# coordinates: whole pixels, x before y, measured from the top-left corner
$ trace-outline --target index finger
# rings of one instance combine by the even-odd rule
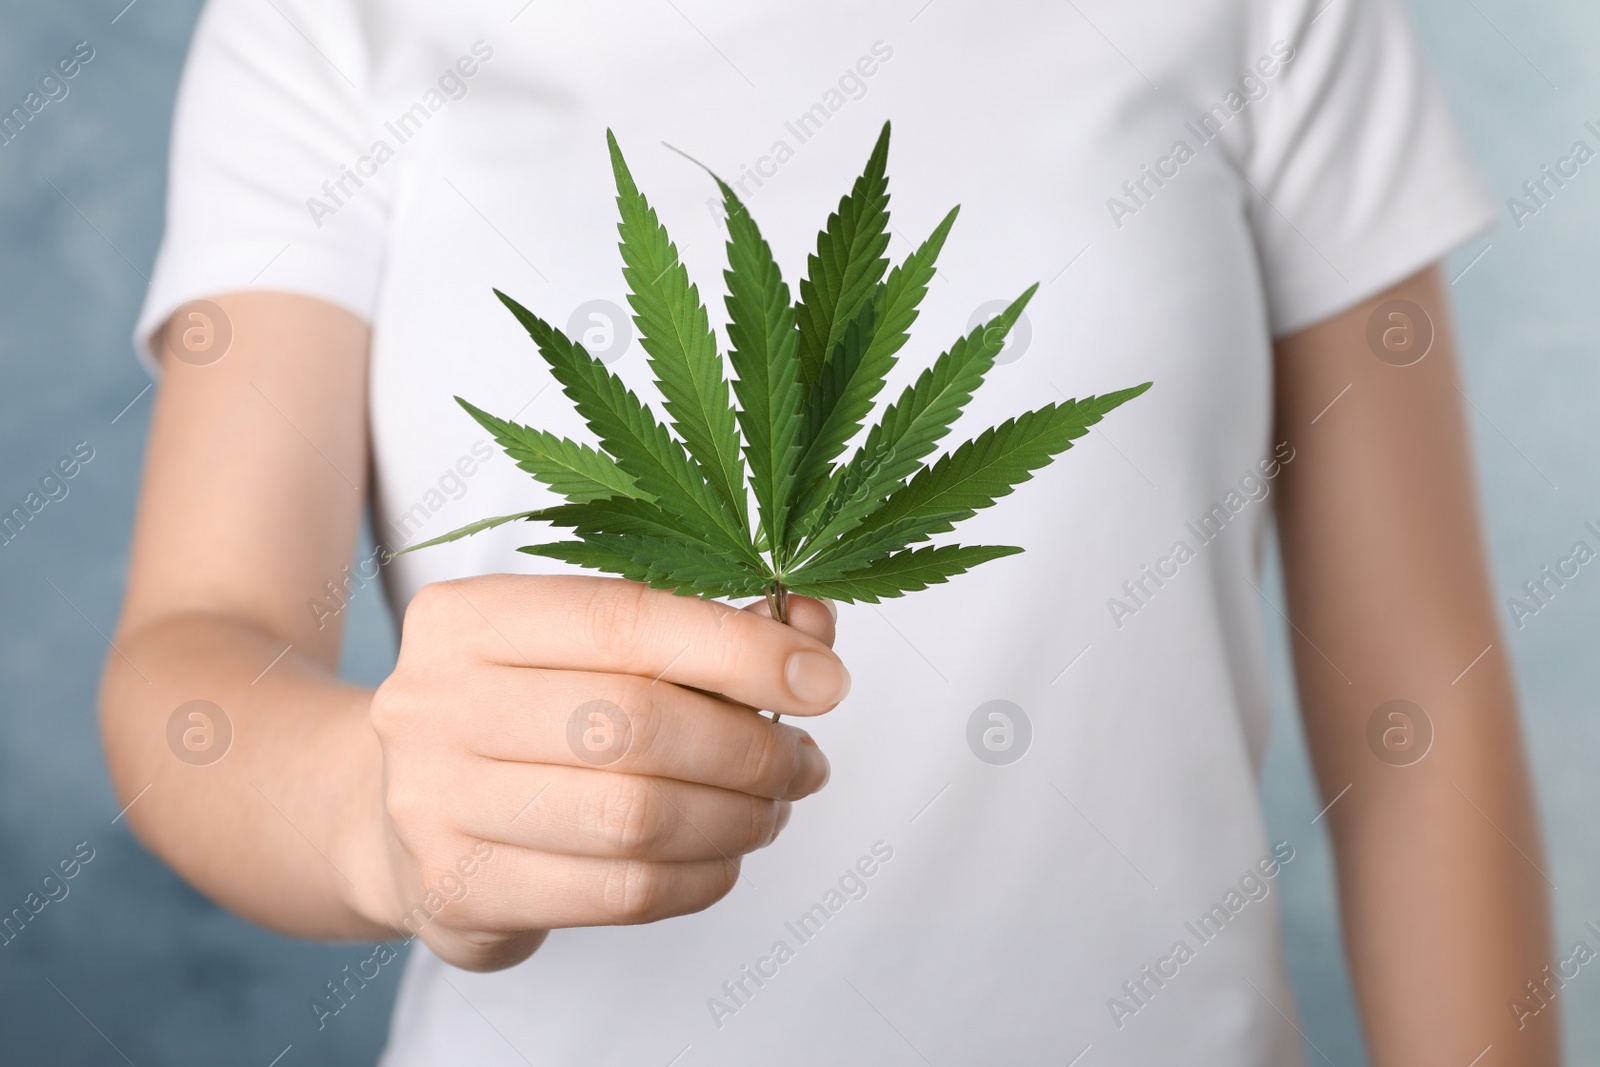
[[[420,590],[407,611],[401,650],[416,656],[430,656],[429,628],[441,624],[486,660],[503,665],[632,674],[706,690],[751,707],[792,715],[816,715],[831,709],[850,691],[850,674],[828,646],[798,629],[720,603],[654,589],[623,579],[580,576],[496,575],[434,583]]]

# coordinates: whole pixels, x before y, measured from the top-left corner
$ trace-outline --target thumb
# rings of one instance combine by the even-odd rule
[[[837,609],[833,601],[792,594],[788,597],[789,625],[831,647],[835,639]],[[769,603],[764,597],[747,606],[744,610],[760,616],[771,618],[771,611]]]

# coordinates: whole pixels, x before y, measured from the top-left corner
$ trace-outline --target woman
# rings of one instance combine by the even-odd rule
[[[1345,939],[1374,1064],[1555,1063],[1555,1011],[1528,1011],[1549,938],[1536,824],[1484,569],[1439,258],[1493,218],[1393,0],[1218,0],[1188,5],[732,4],[440,5],[213,1],[201,19],[177,108],[167,234],[137,338],[162,374],[124,615],[106,675],[103,717],[112,770],[142,839],[198,887],[238,914],[299,937],[423,941],[410,952],[384,1063],[1228,1063],[1302,1063],[1272,889],[1302,837],[1268,841],[1255,792],[1268,723],[1254,573],[1269,512],[1281,536],[1303,715],[1338,859]],[[613,128],[696,279],[712,288],[725,239],[705,175],[657,144],[667,140],[731,178],[795,282],[815,231],[889,117],[896,261],[957,202],[965,205],[891,390],[1033,280],[1044,284],[967,418],[980,427],[1052,399],[1156,383],[969,532],[1028,550],[903,602],[845,609],[835,655],[833,611],[798,600],[794,627],[516,556],[510,527],[420,554],[351,560],[364,510],[390,549],[544,499],[452,404],[452,394],[567,437],[585,435],[492,286],[581,338],[638,390],[650,372],[621,311],[604,128]],[[376,692],[335,679],[344,612],[379,576],[403,627],[398,665]],[[310,1002],[319,1029],[395,957],[383,947]],[[601,728],[600,753],[568,739]]]

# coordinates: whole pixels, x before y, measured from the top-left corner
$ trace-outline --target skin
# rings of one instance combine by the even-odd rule
[[[1279,342],[1275,357],[1277,435],[1297,450],[1279,479],[1277,509],[1302,718],[1335,849],[1345,942],[1374,1065],[1467,1065],[1492,1045],[1482,1065],[1558,1063],[1557,1007],[1553,1004],[1520,1027],[1508,1004],[1553,961],[1545,862],[1517,721],[1515,697],[1486,568],[1445,285],[1431,268],[1350,311]],[[1379,303],[1407,299],[1425,311],[1437,329],[1432,348],[1420,362],[1399,368],[1375,358],[1366,341],[1367,323]],[[1366,741],[1367,720],[1379,706],[1396,698],[1422,706],[1434,725],[1433,748],[1415,765],[1396,767],[1375,758]]]
[[[830,650],[834,618],[821,603],[796,598],[793,629],[756,614],[603,578],[492,575],[424,587],[407,608],[396,670],[375,692],[337,681],[338,620],[317,620],[305,604],[351,558],[364,492],[366,328],[346,312],[301,296],[261,293],[218,298],[235,331],[227,357],[205,367],[167,358],[152,429],[126,603],[104,681],[103,722],[110,767],[125,804],[149,787],[126,816],[146,844],[219,904],[270,928],[306,937],[384,939],[415,932],[447,961],[472,969],[504,968],[530,955],[551,927],[645,922],[706,908],[734,886],[741,855],[770,843],[789,815],[789,803],[823,786],[828,762],[804,730],[757,716],[754,706],[800,717],[828,711],[848,691],[848,673]],[[174,760],[165,736],[171,710],[199,695],[225,709],[235,734],[224,759],[204,766]],[[627,754],[606,767],[589,766],[566,741],[568,716],[593,699],[626,707],[633,731]],[[466,896],[434,909],[465,878]]]
[[[489,971],[526,959],[551,927],[652,921],[709,907],[735,884],[739,857],[774,840],[793,802],[825,785],[827,763],[803,729],[758,718],[753,707],[801,717],[827,712],[848,690],[848,673],[830,651],[834,618],[824,604],[795,597],[792,629],[760,616],[603,578],[493,575],[426,586],[407,609],[396,671],[374,692],[338,682],[339,617],[320,628],[304,604],[353,557],[367,470],[365,326],[346,312],[302,295],[255,292],[216,297],[235,327],[227,358],[203,368],[168,359],[156,404],[123,618],[103,677],[102,724],[112,775],[136,834],[218,903],[270,928],[310,938],[384,938],[416,932],[455,965]],[[1463,1065],[1492,1043],[1485,1065],[1556,1063],[1554,1007],[1519,1032],[1505,1004],[1551,959],[1539,837],[1480,542],[1445,299],[1431,270],[1354,310],[1281,341],[1275,350],[1278,435],[1297,450],[1276,489],[1302,707],[1336,849],[1345,934],[1374,1065]],[[1409,369],[1385,366],[1366,349],[1365,322],[1377,301],[1399,296],[1424,306],[1441,331],[1427,358]],[[1372,708],[1399,695],[1426,707],[1437,729],[1432,751],[1419,764],[1395,768],[1375,758],[1364,739]],[[174,759],[165,739],[171,709],[199,694],[225,708],[235,732],[226,759],[200,767]],[[566,741],[571,709],[596,698],[625,706],[634,732],[626,756],[598,769],[579,759]],[[467,892],[421,924],[415,906],[463,882]],[[1455,685],[1450,682],[1487,643],[1493,646]]]

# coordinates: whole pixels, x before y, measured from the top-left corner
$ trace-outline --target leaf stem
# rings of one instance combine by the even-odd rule
[[[780,580],[775,580],[766,593],[766,598],[774,620],[786,625],[790,624],[788,605],[788,590]],[[780,719],[779,713],[774,712],[772,716],[772,721],[775,725]]]
[[[788,591],[781,581],[775,581],[767,593],[769,604],[772,608],[774,620],[784,624],[789,624],[788,598]]]

